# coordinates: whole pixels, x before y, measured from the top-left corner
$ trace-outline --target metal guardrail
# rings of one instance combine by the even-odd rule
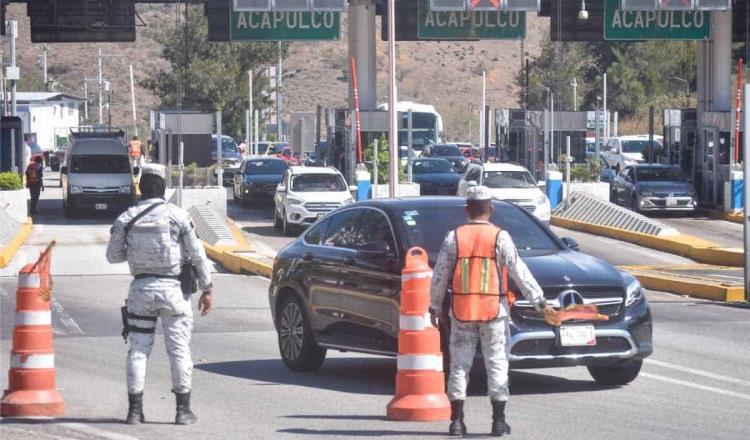
[[[198,206],[192,206],[187,210],[196,226],[196,235],[202,240],[214,246],[235,246],[238,244],[234,238],[231,231],[226,223],[225,219],[208,205],[202,205]]]
[[[581,192],[573,192],[571,196],[571,201],[567,210],[564,203],[553,211],[553,215],[565,219],[589,223],[602,226],[612,227],[659,237],[675,236],[681,234],[677,230],[664,224],[622,207]]]

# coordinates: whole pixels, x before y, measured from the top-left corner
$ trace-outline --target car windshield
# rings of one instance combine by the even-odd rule
[[[94,174],[131,173],[130,163],[126,155],[111,155],[89,154],[72,155],[69,169],[69,173]]]
[[[262,155],[266,153],[269,148],[269,144],[265,143],[259,143],[257,146],[259,156],[260,155]]]
[[[462,156],[461,152],[457,146],[453,145],[437,145],[432,148],[432,154],[436,156]]]
[[[649,140],[628,140],[622,142],[623,150],[624,153],[643,153],[645,149],[647,149],[649,144]],[[655,149],[659,149],[663,146],[657,141],[654,141],[653,145]]]
[[[266,161],[268,160],[263,160],[259,161],[247,161],[244,174],[247,175],[282,175],[288,168],[285,162],[276,160]]]
[[[645,167],[636,167],[636,180],[642,182],[670,181],[673,182],[683,182],[688,181],[680,169],[676,168]]]
[[[428,252],[431,262],[436,259],[447,232],[466,222],[466,215],[464,207],[460,205],[452,206],[437,206],[410,208],[398,211],[398,215],[406,235],[409,239],[409,246],[421,246]],[[554,239],[540,226],[518,207],[512,205],[496,203],[491,222],[509,233],[517,247],[521,256],[543,255],[555,252],[560,249]]]
[[[231,139],[224,138],[222,141],[222,153],[238,153],[239,151],[237,144]],[[215,138],[212,142],[212,152],[216,153],[217,150],[216,145],[216,141]]]
[[[342,177],[336,174],[317,174],[312,173],[308,174],[301,174],[293,177],[291,184],[291,191],[298,192],[335,192],[346,191],[347,187]]]
[[[413,165],[413,172],[416,174],[439,173],[455,173],[454,169],[448,161],[442,160],[436,160],[432,161],[415,161]]]
[[[530,188],[537,187],[533,178],[527,171],[488,171],[484,173],[484,186],[491,188]]]

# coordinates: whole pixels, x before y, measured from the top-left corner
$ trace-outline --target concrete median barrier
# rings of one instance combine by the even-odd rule
[[[624,266],[620,268],[626,270],[638,279],[644,287],[648,289],[690,296],[691,297],[716,301],[735,302],[743,302],[745,298],[741,269],[734,267],[703,265],[694,265],[649,266]]]
[[[0,267],[6,267],[14,257],[16,253],[30,235],[32,230],[32,220],[29,218],[22,222],[20,222],[4,210],[0,210]]]

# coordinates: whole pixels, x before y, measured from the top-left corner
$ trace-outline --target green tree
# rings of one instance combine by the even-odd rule
[[[278,56],[277,42],[209,42],[207,21],[202,13],[202,8],[190,7],[187,23],[183,21],[166,27],[158,40],[162,45],[162,58],[169,62],[167,67],[152,72],[141,84],[151,90],[161,99],[162,107],[172,109],[178,108],[178,84],[181,85],[182,109],[209,112],[222,111],[223,133],[240,138],[244,136],[245,119],[248,91],[248,70],[253,70],[254,109],[262,111],[270,106],[270,82],[262,66],[275,63]],[[282,56],[286,56],[289,44],[283,44]]]
[[[389,165],[390,161],[389,150],[389,143],[386,135],[382,135],[378,141],[378,184],[382,184],[389,183]],[[374,158],[374,145],[372,143],[363,147],[363,160],[367,163],[373,164]],[[399,177],[399,182],[404,182],[405,180],[404,169],[400,166],[398,167]],[[373,171],[371,167],[369,171]]]

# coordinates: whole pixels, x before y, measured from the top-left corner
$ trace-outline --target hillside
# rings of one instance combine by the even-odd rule
[[[399,99],[434,104],[443,116],[446,134],[451,139],[467,139],[469,135],[469,120],[473,113],[473,139],[477,140],[476,122],[481,98],[481,77],[483,69],[487,71],[488,102],[494,107],[516,106],[518,91],[512,81],[521,66],[521,44],[517,41],[479,41],[475,42],[401,42],[397,43]],[[115,55],[105,64],[103,76],[112,82],[112,125],[127,125],[131,123],[128,64],[133,64],[137,83],[148,71],[165,65],[160,56],[160,46],[155,40],[165,25],[175,19],[174,5],[138,5],[138,12],[147,25],[138,28],[136,43],[102,44],[55,44],[48,47],[49,76],[61,85],[60,90],[83,96],[83,77],[96,77],[96,52],[100,47],[106,55]],[[348,93],[345,73],[348,69],[346,37],[346,24],[342,23],[343,36],[339,42],[293,43],[284,67],[286,71],[295,70],[299,73],[285,81],[284,112],[314,110],[317,103],[330,108],[345,106]],[[42,45],[30,43],[28,20],[24,5],[12,4],[9,9],[9,18],[19,20],[18,56],[23,79],[21,87],[27,90],[42,87],[42,70],[35,62],[42,51]],[[547,38],[548,21],[529,15],[525,50],[532,55],[537,54],[542,39]],[[159,107],[159,100],[150,92],[136,85],[139,125],[145,128],[148,124],[148,111]],[[387,42],[378,41],[378,89],[379,103],[387,100]],[[92,98],[88,116],[93,119],[97,116],[96,99]],[[3,47],[6,58],[9,49],[6,42]],[[89,82],[89,91],[95,88],[95,83]]]

